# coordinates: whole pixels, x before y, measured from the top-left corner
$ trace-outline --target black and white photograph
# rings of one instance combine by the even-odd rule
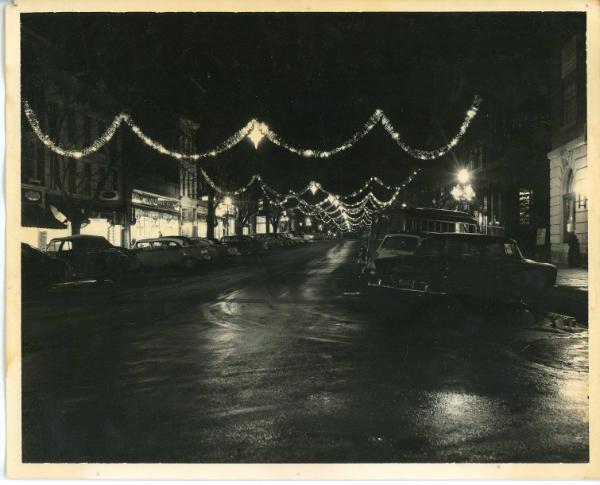
[[[22,11],[18,13],[20,94],[17,105],[19,159],[14,159],[18,254],[6,256],[20,262],[19,321],[19,459],[22,464],[560,464],[591,463],[588,333],[588,265],[592,159],[588,168],[588,29],[586,8],[557,11],[403,11],[399,2],[397,11],[206,11],[200,12]]]

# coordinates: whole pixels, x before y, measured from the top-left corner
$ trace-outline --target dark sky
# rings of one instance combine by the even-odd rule
[[[585,28],[583,14],[376,14],[30,14],[22,15],[22,27],[50,41],[47,49],[33,49],[23,44],[23,74],[43,72],[46,66],[73,73],[89,84],[100,83],[129,114],[152,136],[170,145],[175,140],[178,116],[186,116],[201,124],[201,149],[214,146],[253,117],[263,120],[293,145],[327,149],[337,145],[362,125],[377,107],[384,110],[409,144],[425,148],[439,146],[454,134],[474,94],[478,94],[487,97],[510,101],[520,91],[527,97],[557,63],[556,43],[563,32]],[[245,176],[258,170],[282,189],[299,187],[314,177],[338,190],[352,190],[366,175],[383,175],[389,183],[398,183],[412,167],[421,164],[406,155],[378,128],[351,151],[325,161],[304,159],[263,143],[256,152],[248,141],[215,161],[242,181]]]

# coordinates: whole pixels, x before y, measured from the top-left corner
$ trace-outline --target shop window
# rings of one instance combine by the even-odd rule
[[[519,194],[519,224],[524,225],[529,225],[531,221],[531,207],[533,192],[531,189],[520,189]]]

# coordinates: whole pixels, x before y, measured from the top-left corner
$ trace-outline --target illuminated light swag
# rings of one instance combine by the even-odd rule
[[[467,110],[464,120],[455,136],[445,145],[432,150],[424,150],[411,147],[403,141],[384,112],[379,109],[374,112],[361,129],[340,145],[328,150],[295,147],[289,144],[263,122],[253,119],[220,144],[209,150],[203,152],[190,154],[171,150],[146,135],[129,114],[123,113],[118,114],[106,130],[88,146],[77,150],[66,149],[56,144],[41,128],[37,117],[27,101],[24,101],[24,112],[29,123],[37,137],[51,150],[61,156],[73,158],[81,158],[93,154],[110,141],[120,127],[125,123],[137,137],[147,145],[160,153],[179,160],[197,160],[208,157],[214,157],[232,148],[238,144],[245,138],[249,138],[257,149],[263,137],[278,146],[298,155],[309,158],[327,158],[350,148],[358,141],[364,137],[377,125],[381,124],[386,131],[399,147],[415,159],[430,160],[443,156],[455,147],[467,130],[471,122],[476,115],[482,100],[480,96],[475,96],[471,107]]]

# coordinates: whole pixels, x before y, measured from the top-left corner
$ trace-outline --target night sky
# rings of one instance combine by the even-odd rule
[[[127,111],[150,136],[175,148],[179,116],[185,116],[201,124],[200,149],[211,148],[254,117],[268,124],[293,146],[327,149],[338,145],[358,129],[377,108],[383,109],[408,143],[419,148],[432,148],[446,143],[454,135],[475,93],[485,97],[480,116],[495,103],[486,103],[486,97],[509,101],[516,92],[525,92],[537,82],[523,66],[539,66],[539,76],[547,76],[548,68],[558,61],[555,44],[562,31],[585,28],[583,14],[552,13],[536,14],[208,14],[22,14],[22,27],[48,40],[48,48],[33,51],[23,44],[22,77],[41,72],[48,66],[71,73],[91,85],[102,85],[122,110]],[[338,191],[351,192],[369,175],[380,175],[390,184],[400,183],[412,167],[428,164],[440,168],[446,161],[430,162],[414,161],[396,145],[379,126],[348,152],[322,161],[299,157],[263,141],[257,151],[247,139],[228,153],[205,163],[209,173],[226,173],[233,183],[243,183],[251,173],[261,172],[269,183],[281,190],[301,187],[313,178]],[[497,75],[508,63],[514,68],[508,78]],[[175,164],[175,160],[158,156],[158,163]],[[138,157],[157,157],[140,149]],[[23,93],[26,98],[29,88],[24,81]]]

